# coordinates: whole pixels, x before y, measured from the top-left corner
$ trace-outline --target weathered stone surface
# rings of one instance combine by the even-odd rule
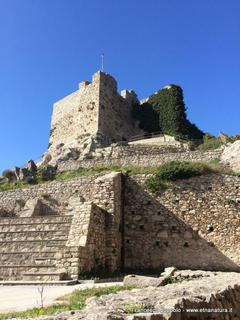
[[[149,192],[144,185],[147,175],[141,175],[130,177],[125,180],[124,232],[125,242],[125,267],[133,270],[137,268],[161,269],[172,266],[182,269],[192,269],[238,271],[240,264],[240,230],[239,226],[240,220],[239,214],[240,194],[240,178],[232,176],[211,174],[176,182],[173,187],[164,191],[157,196]]]
[[[179,273],[175,267],[169,267],[164,269],[164,270],[159,277],[155,276],[155,277],[144,276],[132,274],[133,275],[128,275],[124,277],[123,284],[127,286],[133,286],[139,288],[141,288],[151,286],[156,287],[163,286],[166,284],[170,277],[175,278],[189,278],[194,277],[194,271],[188,270],[184,273],[183,274]],[[205,275],[205,271],[201,271],[201,276]],[[199,272],[195,277],[199,276],[200,278]],[[175,275],[176,272],[176,277]]]
[[[31,175],[32,175],[36,174],[37,170],[37,167],[34,161],[33,160],[29,160],[27,164],[27,168]]]
[[[123,291],[116,294],[105,295],[98,298],[92,298],[88,300],[86,308],[82,312],[75,311],[73,315],[71,312],[60,314],[56,316],[45,316],[40,319],[53,320],[68,319],[75,320],[79,319],[84,320],[168,320],[177,320],[181,319],[188,320],[204,320],[208,319],[215,320],[238,320],[240,312],[240,274],[236,273],[219,273],[212,273],[207,277],[198,278],[191,281],[184,281],[180,283],[169,284],[158,288],[150,287],[128,291]],[[128,312],[135,309],[133,313]]]
[[[122,174],[116,172],[101,176],[101,182],[94,177],[80,178],[62,182],[55,181],[38,186],[33,186],[27,189],[18,189],[7,192],[0,192],[0,200],[2,217],[0,213],[0,280],[42,280],[46,281],[59,280],[63,269],[69,278],[77,278],[80,272],[89,272],[99,268],[105,268],[111,272],[118,270],[121,264],[121,236],[120,230],[122,206],[121,199]]]
[[[93,298],[88,302],[86,310],[81,313],[84,315],[83,319],[93,320],[94,319],[115,319],[110,317],[114,312],[125,319],[142,319],[144,320],[153,319],[183,319],[199,320],[209,317],[216,320],[227,319],[237,319],[240,312],[240,275],[235,273],[217,273],[210,276],[190,281],[183,281],[182,283],[170,284],[163,287],[157,288],[150,287],[136,290],[121,292],[116,295],[103,296],[98,299]],[[128,315],[123,312],[131,305],[143,309],[153,310],[145,313],[138,312],[133,315]],[[202,308],[207,309],[218,309],[218,312],[201,312]],[[164,309],[180,310],[180,312],[162,311]],[[196,308],[199,312],[187,312],[187,310]]]
[[[89,168],[96,166],[102,166],[104,165],[109,166],[113,165],[124,166],[134,165],[135,166],[158,166],[164,163],[175,160],[198,161],[209,161],[220,158],[220,157],[224,149],[221,148],[204,152],[187,150],[184,148],[176,146],[163,146],[155,147],[157,146],[134,145],[119,145],[112,144],[111,146],[98,148],[94,150],[89,151],[89,149],[83,152],[82,157],[80,151],[80,156],[78,160],[74,160],[70,159],[65,161],[58,162],[58,171],[76,170],[82,167]]]
[[[91,152],[95,150],[97,146],[103,147],[114,141],[118,141],[125,140],[131,136],[143,132],[138,127],[138,123],[132,116],[132,110],[133,96],[136,100],[135,93],[126,91],[124,96],[119,95],[117,89],[117,84],[114,78],[108,74],[102,72],[98,72],[93,75],[92,83],[82,82],[78,90],[59,101],[54,104],[51,127],[49,149],[48,153],[52,156],[51,163],[66,161],[68,159],[74,160],[71,149],[77,150],[80,156],[79,160],[91,155]],[[101,139],[98,138],[101,132]]]
[[[7,178],[8,180],[8,182],[12,182],[17,180],[16,174],[11,170],[4,170],[2,174],[4,178]]]
[[[152,277],[137,275],[128,275],[126,276],[125,276],[123,281],[124,285],[128,286],[132,286],[140,288],[145,287],[151,286],[156,287],[160,286],[164,284],[165,277]]]
[[[226,146],[221,157],[221,161],[224,163],[229,165],[231,169],[237,172],[240,172],[240,140],[238,140],[233,143],[234,144],[228,144],[230,145]]]
[[[40,199],[38,198],[34,198],[36,199],[29,199],[26,203],[24,207],[20,213],[20,216],[23,217],[28,217],[41,216],[42,214],[42,203]]]
[[[19,170],[19,174],[18,178],[21,182],[22,181],[29,183],[33,182],[34,180],[33,176],[27,168],[22,168]]]

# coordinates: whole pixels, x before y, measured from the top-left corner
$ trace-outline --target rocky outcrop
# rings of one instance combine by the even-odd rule
[[[221,161],[225,164],[229,165],[232,170],[239,173],[240,171],[240,140],[238,140],[234,142],[234,143],[227,146],[225,148],[223,152],[221,157]]]
[[[21,168],[17,167],[15,167],[11,170],[5,169],[2,174],[4,178],[5,178],[9,181],[7,182],[22,181],[28,183],[34,183],[34,177],[37,172],[37,167],[33,160],[29,160],[26,166],[26,167]]]
[[[69,319],[74,320],[78,319],[85,320],[207,320],[239,320],[240,310],[240,273],[234,273],[212,272],[184,270],[182,271],[175,271],[172,280],[177,282],[157,288],[152,286],[139,289],[135,289],[123,291],[116,294],[111,294],[99,297],[94,297],[87,300],[86,308],[82,312],[74,311],[60,314],[56,316],[46,316],[41,318],[48,320],[58,320]]]
[[[169,278],[173,275],[176,269],[177,268],[172,267],[168,267],[167,269],[166,267],[163,273],[161,273],[160,277],[153,277],[137,275],[128,275],[125,277],[124,278],[123,284],[126,286],[132,286],[141,288],[151,286],[155,287],[164,286],[167,282]]]

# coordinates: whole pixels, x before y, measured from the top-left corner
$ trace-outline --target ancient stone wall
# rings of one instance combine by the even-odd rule
[[[222,153],[221,149],[212,150],[203,152],[199,151],[192,151],[178,148],[174,147],[162,147],[140,146],[134,145],[136,146],[117,146],[99,149],[91,158],[79,161],[71,160],[63,162],[59,162],[58,166],[58,170],[61,171],[76,170],[82,167],[89,168],[99,166],[109,166],[113,165],[124,166],[158,166],[164,163],[175,160],[196,161],[209,161],[219,159]]]
[[[107,261],[106,262],[107,250],[106,244],[107,238],[106,221],[108,214],[108,212],[104,210],[90,202],[86,203],[82,203],[77,200],[75,202],[75,210],[71,227],[69,234],[67,243],[67,247],[78,247],[79,251],[80,259],[78,265],[78,270],[77,274],[80,272],[89,272],[93,270],[97,270],[99,268],[108,268]]]
[[[132,103],[137,100],[135,94],[125,90],[122,93],[123,97],[118,94],[116,81],[109,75],[102,73],[97,73],[94,78],[100,85],[99,112],[99,124],[98,131],[104,135],[108,137],[113,141],[121,141],[126,140],[135,135],[143,133],[143,131],[138,128],[138,122],[134,120],[132,112],[133,108]]]
[[[117,141],[128,138],[131,136],[142,132],[138,127],[138,123],[132,118],[132,104],[133,100],[129,97],[135,97],[133,93],[129,92],[125,94],[125,98],[119,95],[117,91],[117,84],[114,78],[109,75],[102,72],[98,72],[93,75],[92,83],[85,81],[79,84],[79,89],[54,104],[53,109],[49,146],[49,153],[56,156],[62,147],[67,148],[78,148],[82,149],[84,143],[89,136],[99,133],[111,141]]]
[[[181,268],[215,270],[240,270],[240,228],[239,224],[240,200],[240,177],[211,174],[176,182],[174,187],[164,191],[157,197],[149,193],[144,187],[145,175],[127,178],[125,184],[124,226],[125,268],[162,268],[170,266],[175,266]]]
[[[58,250],[57,257],[53,256],[55,265],[51,264],[51,278],[53,273],[54,268],[58,271],[64,270],[73,277],[77,276],[79,272],[83,272],[100,267],[106,267],[109,271],[114,271],[120,268],[121,264],[122,232],[121,220],[122,210],[122,177],[121,173],[111,173],[106,175],[74,179],[69,181],[57,182],[57,181],[25,189],[17,189],[12,191],[0,192],[0,207],[7,212],[14,211],[20,202],[25,203],[30,200],[39,198],[43,199],[47,198],[58,205],[59,211],[49,217],[45,215],[42,217],[32,217],[22,218],[20,213],[17,212],[12,218],[0,218],[0,232],[2,236],[0,243],[0,256],[3,254],[2,249],[10,248],[8,258],[7,265],[0,268],[0,278],[8,279],[21,279],[23,274],[27,272],[30,279],[34,278],[34,272],[38,272],[44,268],[48,271],[48,265],[41,266],[36,264],[34,258],[30,265],[18,266],[15,257],[20,248],[16,246],[16,239],[20,242],[21,250],[26,251],[32,254],[38,252],[41,257],[41,245],[44,244],[44,259],[48,250],[45,246],[53,246]],[[51,235],[47,229],[43,231],[39,229],[39,219],[46,219],[46,227],[51,216],[52,221],[53,235]],[[8,240],[8,235],[5,229],[10,230],[12,239]],[[64,233],[64,222],[68,218],[68,225]],[[28,219],[29,222],[19,223],[22,219]],[[28,228],[31,228],[31,233],[27,232]],[[31,272],[29,275],[29,268]]]
[[[85,82],[81,83],[78,90],[62,99],[54,104],[51,124],[51,128],[49,146],[49,151],[55,151],[56,147],[63,144],[69,147],[75,147],[85,138],[89,135],[97,132],[98,128],[99,95],[99,84],[96,80],[91,83]]]
[[[19,274],[25,268],[21,266],[15,266],[13,256],[24,262],[25,253],[34,252],[32,264],[38,261],[36,253],[40,251],[42,245],[53,245],[60,252],[56,257],[48,256],[56,261],[58,269],[65,269],[71,275],[77,276],[79,272],[89,271],[101,267],[105,267],[112,271],[119,269],[122,265],[123,259],[125,268],[142,268],[157,269],[175,265],[178,268],[240,271],[240,230],[239,223],[240,201],[240,177],[214,174],[206,175],[177,182],[170,188],[162,192],[157,196],[149,193],[143,185],[148,175],[139,175],[132,177],[125,177],[123,183],[121,173],[111,173],[106,175],[78,178],[63,182],[57,181],[25,189],[19,189],[0,193],[0,207],[9,210],[13,210],[18,202],[40,197],[53,199],[60,204],[61,211],[56,215],[34,217],[0,218],[1,240],[0,249],[2,256],[2,265],[0,273],[7,277],[10,271],[17,269]],[[38,265],[34,267],[31,263],[31,270],[38,272],[46,266]],[[29,242],[26,247],[28,251],[21,253],[18,246],[25,248],[25,240]],[[44,259],[50,253],[48,249],[44,254]],[[40,228],[41,220],[45,224]],[[51,228],[47,227],[51,221]]]

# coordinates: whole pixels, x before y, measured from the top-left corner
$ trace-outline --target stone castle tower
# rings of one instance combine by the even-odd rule
[[[138,102],[137,96],[133,91],[123,90],[120,95],[117,90],[117,81],[110,75],[99,71],[92,76],[92,82],[84,81],[79,84],[79,89],[54,104],[51,124],[51,128],[49,148],[49,153],[54,154],[56,150],[64,146],[66,148],[78,148],[83,144],[87,137],[101,135],[102,143],[109,144],[113,142],[126,140],[135,135],[141,133],[137,121],[132,118],[132,107],[134,103]]]

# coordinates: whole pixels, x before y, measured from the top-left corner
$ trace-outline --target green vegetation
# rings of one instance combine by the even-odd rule
[[[128,314],[131,314],[143,312],[145,308],[144,305],[145,304],[135,303],[127,303],[129,304],[125,304],[124,308],[124,312]]]
[[[61,181],[69,180],[74,178],[88,176],[115,171],[118,171],[128,175],[145,174],[151,174],[155,172],[157,167],[150,167],[128,166],[124,167],[116,166],[98,166],[100,167],[88,168],[81,168],[77,170],[73,171],[68,171],[60,173],[55,174],[53,178],[47,180],[43,177],[42,170],[37,174],[35,180],[35,185],[45,183],[52,180]],[[30,184],[23,182],[18,181],[12,182],[8,182],[6,177],[0,183],[0,192],[10,190],[22,188],[28,188]]]
[[[219,172],[221,167],[217,167],[217,164],[208,164],[200,162],[178,161],[172,161],[162,165],[157,169],[155,174],[151,177],[146,180],[145,185],[147,189],[154,193],[158,193],[164,190],[168,187],[172,185],[171,182],[181,179],[188,179],[192,177],[198,176],[214,172]]]
[[[8,182],[8,181],[6,178],[0,181],[0,192],[2,191],[6,191],[16,189],[29,187],[29,184],[22,182],[18,181],[12,182]]]
[[[55,304],[52,306],[40,308],[36,308],[29,310],[21,312],[16,312],[10,313],[0,314],[0,320],[15,318],[23,318],[38,317],[44,315],[52,315],[60,312],[72,310],[80,310],[84,308],[86,303],[86,300],[91,297],[99,297],[103,295],[114,294],[118,293],[120,291],[134,289],[130,286],[111,286],[113,287],[101,288],[96,288],[81,290],[77,290],[70,294],[63,297],[59,299],[60,303]],[[46,289],[47,291],[47,286]]]
[[[203,151],[216,149],[223,145],[223,143],[219,137],[216,137],[208,133],[204,135],[203,139],[203,143],[198,146],[198,150]]]
[[[171,85],[167,87],[160,90],[155,94],[150,97],[148,103],[150,103],[159,115],[159,123],[160,127],[164,133],[185,138],[190,140],[193,139],[202,139],[203,135],[203,132],[197,128],[195,124],[191,124],[189,120],[187,119],[185,103],[184,102],[183,91],[181,87],[176,85]]]
[[[140,127],[148,132],[161,131],[166,134],[172,135],[181,139],[194,140],[202,140],[204,133],[193,124],[187,119],[185,103],[184,102],[183,91],[181,87],[176,85],[170,85],[158,91],[157,93],[150,96],[148,102],[143,104],[139,106],[134,106],[134,115],[140,122]]]
[[[135,105],[133,109],[133,117],[135,117],[138,121],[139,119],[139,127],[145,131],[150,133],[154,132],[161,131],[159,124],[159,116],[157,112],[156,112],[151,104],[147,103],[143,103],[142,105]]]

